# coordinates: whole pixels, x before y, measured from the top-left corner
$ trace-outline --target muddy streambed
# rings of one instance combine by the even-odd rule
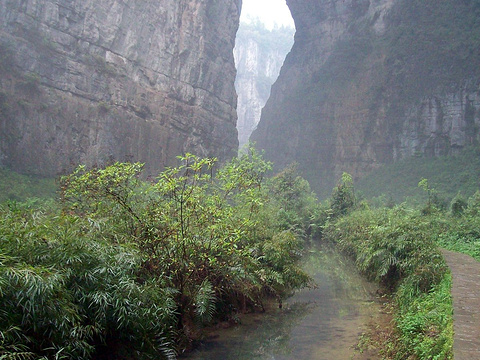
[[[196,360],[342,360],[351,359],[355,352],[355,347],[367,323],[378,310],[378,305],[374,300],[375,286],[367,282],[358,275],[350,261],[333,250],[326,248],[311,250],[305,260],[304,266],[316,282],[316,288],[302,290],[284,302],[282,309],[271,309],[265,314],[253,314],[242,317],[240,325],[227,329],[219,329],[203,342],[197,350],[183,359]]]

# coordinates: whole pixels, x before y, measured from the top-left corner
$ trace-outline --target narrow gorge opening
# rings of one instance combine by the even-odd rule
[[[237,110],[238,119],[237,124],[239,147],[241,148],[247,144],[250,136],[260,120],[262,110],[270,95],[271,87],[278,77],[285,58],[290,51],[294,42],[295,26],[289,8],[284,0],[264,0],[260,3],[256,0],[243,0],[239,29],[237,33],[234,55],[237,72],[235,86],[238,97]]]

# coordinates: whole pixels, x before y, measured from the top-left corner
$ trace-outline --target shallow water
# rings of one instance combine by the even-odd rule
[[[357,274],[351,262],[334,251],[326,249],[311,250],[305,260],[304,267],[314,279],[317,285],[315,289],[304,289],[285,301],[282,309],[271,310],[264,314],[258,314],[242,317],[242,324],[232,328],[219,331],[201,344],[199,348],[186,358],[192,360],[286,360],[294,359],[301,360],[342,360],[351,358],[364,326],[377,305],[373,302],[373,294],[376,289]]]

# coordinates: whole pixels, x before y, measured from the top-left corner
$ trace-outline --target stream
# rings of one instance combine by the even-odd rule
[[[366,282],[356,271],[351,261],[329,248],[319,248],[310,250],[304,261],[304,268],[313,278],[316,284],[315,289],[303,289],[285,301],[282,309],[272,309],[263,314],[253,314],[242,317],[240,325],[227,329],[218,329],[185,359],[192,360],[341,360],[350,359],[354,354],[355,348],[367,322],[378,308],[378,304],[374,301],[375,285]]]

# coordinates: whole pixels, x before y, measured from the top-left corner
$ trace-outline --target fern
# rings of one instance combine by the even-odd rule
[[[213,318],[215,313],[216,297],[215,292],[212,285],[208,279],[205,279],[200,286],[199,286],[194,298],[195,315],[197,320],[202,324],[209,323]]]

